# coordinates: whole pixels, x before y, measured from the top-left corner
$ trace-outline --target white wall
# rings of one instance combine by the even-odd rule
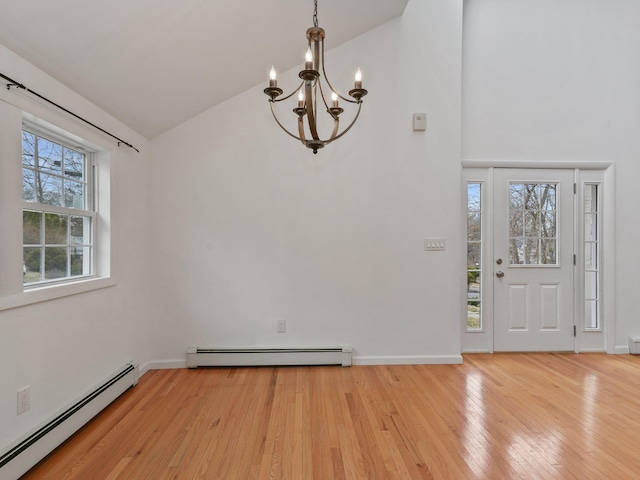
[[[404,16],[327,53],[328,73],[335,87],[349,89],[356,66],[363,68],[365,88],[369,90],[360,119],[349,134],[315,154],[281,132],[271,117],[262,84],[210,110],[152,141],[151,199],[152,311],[152,356],[156,366],[184,365],[185,350],[190,346],[250,346],[353,345],[357,363],[420,362],[454,362],[460,360],[461,270],[459,214],[462,6],[461,1],[411,0]],[[424,252],[423,237],[447,237],[446,252]],[[412,132],[411,120],[413,112],[428,113],[427,133]],[[287,91],[296,85],[297,71],[278,77]],[[287,333],[276,334],[276,320],[281,318],[287,321]],[[304,25],[300,27],[300,44],[305,45]],[[267,58],[263,67],[266,76],[270,65]]]
[[[0,311],[0,451],[100,381],[133,359],[145,365],[149,358],[148,331],[147,192],[148,142],[123,125],[0,45],[0,71],[37,92],[50,98],[137,146],[141,150],[139,154],[125,147],[118,148],[116,142],[58,112],[20,91],[0,89],[0,125],[5,129],[16,129],[19,135],[22,109],[110,150],[111,190],[111,272],[116,285],[107,288],[30,305]],[[4,239],[17,231],[17,242],[21,241],[21,197],[3,190],[2,195],[4,212],[15,209],[17,217],[11,216],[2,226]],[[31,385],[31,410],[19,416],[16,412],[17,389]],[[17,162],[19,172],[19,136],[17,149],[7,144],[6,134],[0,149],[0,162]],[[16,263],[1,254],[4,286],[15,263],[21,269],[21,257]],[[0,298],[0,306],[6,306],[6,298]],[[17,150],[18,157],[5,154]],[[6,252],[7,244],[1,243],[0,249]]]
[[[624,228],[616,235],[615,252],[615,329],[611,343],[619,351],[625,351],[628,335],[640,335],[640,323],[635,302],[638,266],[640,261],[637,239],[640,234],[635,194],[640,173],[640,72],[640,3],[634,0],[598,0],[587,2],[580,0],[484,0],[464,2],[463,105],[463,160],[589,161],[612,162],[615,166],[615,223]]]

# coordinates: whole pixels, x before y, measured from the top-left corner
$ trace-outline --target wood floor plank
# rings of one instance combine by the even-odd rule
[[[409,365],[334,367],[234,368],[151,371],[89,424],[24,476],[22,480],[144,479],[299,480],[546,479],[636,479],[640,470],[640,357],[628,355],[524,354],[465,355],[463,365]]]

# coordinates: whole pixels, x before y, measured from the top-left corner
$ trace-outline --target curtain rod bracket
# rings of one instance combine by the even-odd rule
[[[7,90],[10,90],[12,86],[13,87],[14,87],[27,90],[26,89],[26,88],[23,84],[17,83],[13,82],[15,83],[7,83]]]

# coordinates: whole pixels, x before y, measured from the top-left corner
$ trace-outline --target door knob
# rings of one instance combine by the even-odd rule
[[[500,278],[504,277],[504,272],[500,271],[498,271],[497,273],[496,271],[496,275],[499,279]]]

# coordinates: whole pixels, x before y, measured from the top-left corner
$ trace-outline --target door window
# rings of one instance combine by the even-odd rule
[[[509,256],[511,265],[556,265],[557,261],[556,196],[557,184],[551,183],[511,183],[509,187]]]

